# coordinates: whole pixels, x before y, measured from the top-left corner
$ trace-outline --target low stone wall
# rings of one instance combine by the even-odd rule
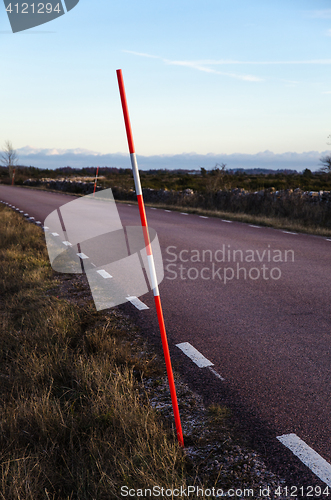
[[[94,182],[74,181],[67,179],[28,179],[22,183],[23,185],[34,186],[43,186],[49,189],[75,193],[88,194],[93,193],[94,186]],[[103,189],[97,185],[96,190],[99,191]]]

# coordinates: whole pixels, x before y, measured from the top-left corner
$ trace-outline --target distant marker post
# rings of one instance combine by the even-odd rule
[[[123,78],[121,69],[116,71],[117,75],[120,94],[125,124],[128,142],[131,161],[138,204],[141,222],[143,230],[150,274],[151,278],[155,303],[159,325],[163,348],[173,409],[178,440],[181,447],[184,447],[183,435],[174,380],[167,338],[163,314],[157,280],[153,255],[149,235],[146,215],[138,167],[135,151],[128,109]]]
[[[15,173],[15,167],[13,170],[12,181],[12,185],[11,183],[12,187],[14,185]]]
[[[99,166],[98,165],[96,172],[94,185],[93,196],[94,196],[96,189],[98,174],[99,170]]]

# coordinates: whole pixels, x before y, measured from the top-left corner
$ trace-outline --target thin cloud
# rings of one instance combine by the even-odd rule
[[[172,65],[176,65],[180,66],[189,67],[196,70],[209,73],[217,74],[234,78],[241,80],[246,81],[258,82],[263,81],[262,79],[253,75],[240,75],[232,73],[225,72],[221,72],[208,67],[204,66],[193,61],[173,61],[165,59],[163,61],[167,64]]]
[[[196,64],[205,65],[265,65],[282,65],[317,64],[331,64],[331,59],[312,59],[314,60],[284,61],[249,61],[227,60],[200,60],[193,62]]]
[[[122,52],[128,53],[142,57],[158,59],[162,59],[158,56],[150,55],[151,54],[137,52],[128,50],[122,50]]]
[[[182,61],[165,59],[158,56],[132,51],[127,50],[123,50],[123,52],[129,53],[137,56],[151,58],[160,60],[164,63],[168,65],[174,65],[186,67],[196,70],[208,73],[216,74],[233,78],[245,81],[256,82],[265,81],[259,77],[252,75],[244,75],[218,71],[207,66],[207,64],[218,64],[217,61],[208,62],[202,61]]]
[[[325,9],[323,10],[318,10],[308,11],[308,15],[311,17],[315,18],[330,19],[331,17],[331,9]]]
[[[262,82],[266,79],[250,74],[240,74],[229,72],[220,71],[214,67],[216,66],[237,65],[255,65],[259,66],[268,65],[331,65],[331,59],[317,59],[301,60],[279,61],[245,61],[226,59],[214,60],[210,59],[198,60],[172,60],[145,53],[127,50],[122,51],[136,56],[148,58],[157,59],[168,65],[173,65],[180,66],[207,73],[220,75],[244,81],[253,82]],[[283,81],[288,86],[294,86],[299,83],[295,81]],[[331,29],[330,31],[330,37],[331,35]]]

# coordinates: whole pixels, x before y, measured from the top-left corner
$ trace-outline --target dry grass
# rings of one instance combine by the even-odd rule
[[[271,217],[263,215],[257,215],[241,213],[236,213],[228,211],[213,210],[209,210],[201,208],[194,208],[187,206],[174,205],[157,203],[146,203],[146,206],[156,207],[161,209],[165,209],[182,212],[207,216],[245,223],[252,224],[257,224],[263,226],[292,231],[329,237],[331,236],[331,229],[320,226],[316,224],[307,225],[301,223],[288,217]],[[116,200],[116,203],[125,203],[136,204],[133,201],[127,202]]]
[[[72,302],[58,298],[40,229],[23,221],[18,215],[0,206],[1,221],[0,226],[0,407],[0,500],[28,500],[51,499],[55,500],[92,499],[105,500],[121,498],[119,489],[123,485],[145,488],[155,484],[166,487],[185,483],[183,476],[184,457],[172,432],[161,423],[158,415],[141,395],[140,374],[147,376],[157,367],[132,350],[124,328],[120,325],[115,311],[107,314],[96,313],[91,303],[83,308]]]

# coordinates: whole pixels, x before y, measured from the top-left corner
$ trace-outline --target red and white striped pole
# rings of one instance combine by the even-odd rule
[[[93,196],[94,196],[96,189],[98,174],[99,170],[99,166],[98,165],[96,172],[95,181],[94,185]]]
[[[141,222],[143,230],[150,274],[151,278],[154,297],[161,337],[166,366],[173,409],[178,440],[181,447],[184,447],[184,443],[177,398],[172,368],[164,320],[160,297],[151,245],[149,235],[144,202],[143,199],[139,173],[135,151],[125,91],[123,78],[121,69],[116,71],[117,75],[123,111],[126,130],[135,185]]]

